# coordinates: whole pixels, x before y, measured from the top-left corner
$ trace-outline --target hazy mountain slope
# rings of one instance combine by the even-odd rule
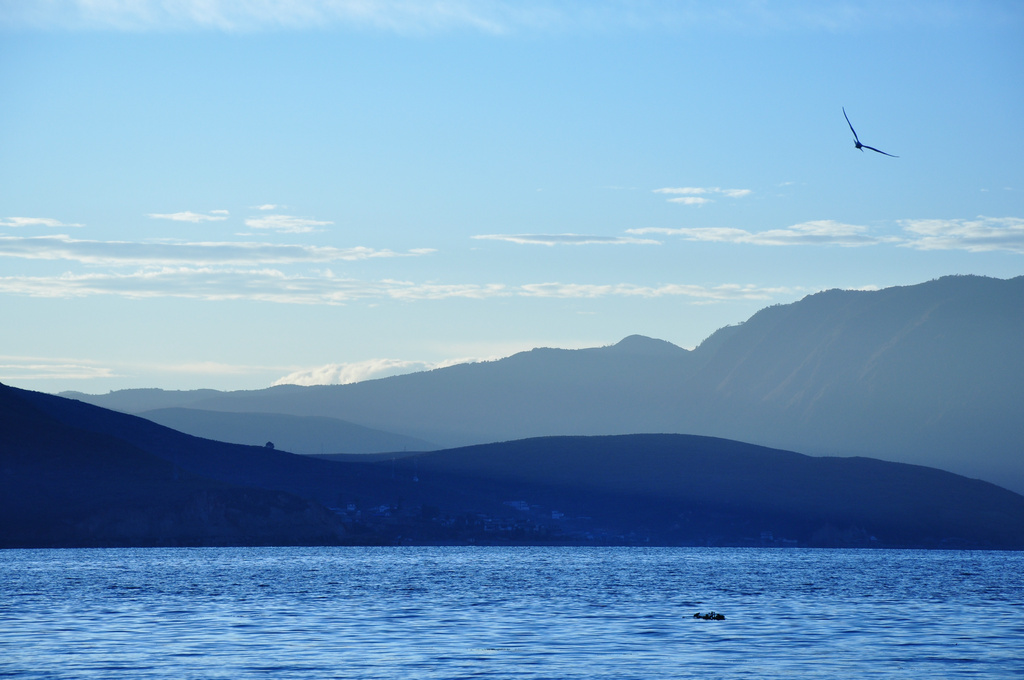
[[[975,277],[948,277],[925,284],[874,291],[826,291],[793,304],[764,309],[738,329],[730,329],[720,343],[714,338],[693,353],[700,365],[681,404],[682,426],[690,431],[755,441],[811,453],[869,453],[877,457],[935,466],[1022,489],[1024,478],[1024,276],[1008,281]]]
[[[239,444],[262,445],[269,441],[279,448],[289,452],[303,454],[388,452],[406,450],[421,451],[439,448],[430,442],[376,430],[333,418],[263,413],[233,413],[181,408],[166,408],[138,413],[142,417],[175,430],[203,438]]]
[[[825,291],[792,304],[765,308],[743,324],[720,329],[692,352],[655,340],[633,336],[614,346],[583,350],[538,349],[493,362],[459,366],[350,385],[310,387],[285,386],[252,392],[176,393],[193,408],[227,411],[257,411],[333,417],[450,446],[547,435],[670,432],[712,435],[817,454],[862,455],[935,466],[1024,492],[1024,281],[965,276],[878,291]],[[121,392],[85,399],[105,405],[123,400]]]
[[[92,403],[108,409],[130,413],[167,408],[188,408],[193,404],[221,394],[222,392],[210,389],[202,389],[182,391],[178,390],[165,390],[153,388],[119,390],[102,395],[93,395],[72,391],[62,392],[59,396]]]
[[[167,392],[157,395],[141,390],[114,392],[107,395],[65,395],[102,406],[136,413],[157,399],[167,406],[175,395],[190,408],[232,412],[269,412],[295,415],[332,417],[449,446],[541,435],[572,434],[606,434],[660,430],[674,417],[677,390],[688,374],[690,352],[666,342],[632,335],[614,346],[577,350],[538,348],[497,361],[457,365],[446,368],[347,385],[302,387],[280,386],[258,391],[220,392]]]
[[[0,547],[43,547],[47,546],[319,544],[338,542],[344,533],[340,521],[325,509],[296,496],[236,486],[197,475],[156,456],[107,432],[82,430],[36,408],[22,392],[0,385]]]

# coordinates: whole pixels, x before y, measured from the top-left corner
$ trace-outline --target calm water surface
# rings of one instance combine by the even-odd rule
[[[795,549],[429,548],[311,548],[0,551],[0,676],[22,678],[446,678],[929,677],[1024,677],[1024,554],[997,552],[799,550]],[[725,621],[694,620],[692,614],[712,610],[726,614]]]

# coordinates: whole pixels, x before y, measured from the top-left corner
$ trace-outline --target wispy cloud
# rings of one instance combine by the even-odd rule
[[[427,371],[452,365],[477,361],[473,359],[460,359],[441,362],[429,362],[392,359],[371,359],[366,361],[346,363],[333,363],[322,366],[295,371],[273,382],[273,385],[293,384],[307,386],[314,385],[347,384],[416,372]]]
[[[245,224],[254,229],[269,230],[284,233],[308,233],[320,231],[319,227],[331,225],[333,221],[324,221],[279,214],[259,217],[246,218]]]
[[[753,232],[736,228],[644,228],[627,230],[628,233],[643,234],[659,234],[669,236],[677,236],[693,241],[736,243],[766,246],[815,245],[827,245],[847,247],[865,246],[878,244],[900,242],[901,238],[871,235],[867,227],[842,223],[831,220],[819,220],[794,225],[787,228]]]
[[[0,381],[41,380],[57,379],[70,380],[118,377],[117,373],[109,367],[93,362],[71,359],[10,356],[0,356]]]
[[[71,298],[98,295],[113,295],[131,298],[173,297],[210,300],[250,300],[292,304],[343,304],[360,300],[422,301],[458,298],[479,300],[508,297],[560,298],[641,297],[681,296],[699,302],[712,302],[730,300],[764,300],[791,292],[784,288],[731,284],[708,286],[677,284],[646,286],[631,284],[580,284],[552,282],[520,285],[463,283],[451,284],[389,280],[369,281],[340,277],[329,271],[312,274],[289,274],[272,268],[234,269],[183,266],[140,269],[134,272],[73,274],[47,277],[10,276],[0,278],[0,293],[57,298]]]
[[[44,260],[68,260],[90,265],[125,266],[163,266],[204,264],[209,265],[247,265],[305,263],[321,263],[424,255],[434,252],[430,249],[417,249],[401,252],[363,247],[340,248],[328,246],[291,245],[248,242],[141,242],[78,240],[65,235],[29,237],[0,236],[0,256]]]
[[[249,376],[257,372],[279,372],[286,369],[280,366],[260,366],[207,361],[199,361],[148,363],[113,361],[102,362],[77,358],[0,355],[0,382],[9,381],[90,380],[127,377],[141,373],[182,374],[197,376]]]
[[[887,244],[923,250],[961,250],[971,252],[1004,251],[1024,253],[1024,219],[1013,217],[994,218],[982,216],[972,220],[958,219],[906,219],[897,221],[903,232],[900,236],[873,234],[868,227],[829,220],[810,221],[785,228],[755,232],[737,228],[712,227],[708,228],[646,228],[628,229],[627,233],[639,235],[657,234],[664,236],[676,236],[692,241],[746,244],[764,246],[805,246],[809,245],[853,247]]]
[[[0,218],[0,227],[12,227],[17,228],[29,226],[40,226],[61,228],[66,227],[82,227],[82,224],[74,223],[65,223],[53,218],[29,217],[9,217],[7,218]]]
[[[0,5],[0,25],[85,30],[149,31],[154,30],[206,30],[237,31],[321,28],[337,25],[362,27],[401,33],[464,29],[497,34],[518,30],[550,30],[572,28],[595,30],[642,30],[656,27],[672,29],[702,28],[748,31],[752,29],[838,31],[904,24],[935,23],[953,25],[967,21],[1019,21],[1019,13],[999,5],[981,10],[951,2],[937,2],[931,12],[923,12],[915,2],[870,0],[858,3],[766,3],[756,2],[700,3],[653,0],[632,3],[621,0],[591,0],[584,2],[545,0],[205,0],[4,0]]]
[[[579,245],[602,244],[618,245],[625,244],[660,244],[656,240],[631,237],[586,235],[576,234],[492,234],[471,236],[475,239],[505,241],[520,244],[534,244],[550,246],[559,245]]]
[[[238,31],[323,28],[335,25],[365,27],[397,32],[417,32],[466,27],[493,33],[503,32],[507,26],[524,22],[533,13],[527,7],[517,8],[516,4],[490,0],[436,0],[431,2],[416,0],[47,0],[6,0],[0,7],[0,24],[45,28],[132,31],[170,30],[201,30]]]
[[[229,213],[227,210],[214,210],[207,214],[197,213],[189,211],[185,211],[174,213],[165,214],[149,213],[148,217],[156,219],[163,219],[195,223],[207,221],[219,221],[226,220]]]
[[[714,200],[707,195],[724,196],[731,198],[740,198],[748,195],[753,192],[748,189],[725,189],[718,187],[665,187],[653,190],[654,193],[666,194],[674,197],[666,199],[670,202],[687,205],[703,205]]]
[[[972,252],[979,252],[1003,250],[1024,254],[1024,219],[1012,217],[994,218],[981,216],[972,220],[950,219],[932,219],[902,220],[898,222],[910,236],[904,245],[921,250],[964,250]]]
[[[680,284],[665,284],[658,286],[645,286],[630,284],[580,284],[543,283],[522,285],[519,294],[532,297],[571,298],[628,297],[653,298],[671,296],[685,297],[703,301],[750,300],[765,300],[776,296],[792,293],[790,289],[779,287],[763,287],[752,285],[726,284],[715,286],[707,286]]]
[[[254,207],[254,209],[264,211],[275,210],[282,206],[274,204],[264,204]]]

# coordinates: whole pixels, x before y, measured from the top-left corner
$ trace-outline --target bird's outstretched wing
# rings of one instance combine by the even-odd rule
[[[848,117],[845,111],[845,107],[843,107],[844,118],[846,118],[848,124],[853,134],[856,141],[859,142],[859,139],[855,130],[850,122]]]
[[[870,146],[861,144],[861,146],[866,149],[868,149],[887,156],[897,158],[899,157],[880,150]]]
[[[845,107],[843,107],[844,118],[846,119],[855,139],[855,145],[857,149],[868,149],[886,156],[897,158],[899,157],[867,145],[862,144],[845,111]]]

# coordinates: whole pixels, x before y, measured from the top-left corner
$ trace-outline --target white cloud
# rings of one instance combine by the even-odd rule
[[[584,3],[546,0],[195,0],[4,0],[0,5],[0,25],[19,27],[135,31],[168,30],[206,30],[237,31],[321,28],[338,25],[371,28],[402,33],[465,29],[498,34],[519,30],[545,30],[581,28],[586,30],[703,29],[791,31],[797,29],[834,32],[926,23],[950,26],[966,23],[1003,24],[1020,21],[1019,13],[998,4],[977,9],[972,3],[937,2],[923,12],[916,2],[871,1],[855,3],[770,3],[756,2],[700,3],[654,0],[627,3],[621,0],[590,0]]]
[[[43,380],[55,379],[70,380],[118,377],[113,369],[90,362],[72,359],[8,356],[0,356],[0,381]]]
[[[667,187],[653,190],[654,193],[671,194],[676,194],[697,195],[711,192],[713,189],[697,187]]]
[[[161,267],[140,269],[135,272],[72,274],[44,277],[12,276],[0,278],[0,293],[53,298],[72,298],[96,295],[113,295],[130,298],[172,297],[209,300],[247,300],[294,304],[314,304],[333,305],[365,300],[421,301],[457,298],[478,300],[513,297],[550,298],[651,297],[678,296],[704,302],[735,299],[762,300],[792,292],[787,289],[731,284],[708,286],[668,284],[653,287],[630,284],[579,284],[554,282],[518,285],[465,283],[459,284],[422,283],[386,279],[370,281],[339,277],[328,271],[315,274],[288,274],[271,268],[229,269],[210,267]]]
[[[687,297],[705,301],[720,301],[740,299],[749,300],[763,300],[792,292],[788,289],[780,287],[768,288],[751,285],[727,284],[716,286],[706,286],[679,284],[665,284],[658,286],[643,286],[631,284],[579,284],[543,283],[521,286],[521,294],[532,297],[571,298],[628,297],[652,298],[670,296]]]
[[[13,227],[18,228],[28,226],[67,227],[80,227],[84,225],[73,223],[64,223],[58,220],[51,218],[29,217],[9,217],[5,219],[0,219],[0,226],[5,227]]]
[[[60,276],[40,277],[18,276],[0,277],[0,292],[38,297],[63,298],[78,298],[99,295],[114,295],[133,299],[166,297],[211,300],[246,300],[293,304],[320,304],[333,305],[368,299],[419,300],[453,298],[482,298],[509,294],[504,286],[467,284],[458,285],[424,284],[388,280],[378,281],[363,281],[339,277],[328,271],[314,274],[288,274],[272,268],[247,269],[208,267],[145,267],[132,272],[112,273],[65,274]]]
[[[685,204],[686,205],[702,205],[706,203],[712,202],[712,200],[707,198],[694,196],[687,196],[683,197],[679,197],[668,199],[668,202]]]
[[[255,209],[263,211],[275,210],[282,206],[274,204],[264,204],[255,207]]]
[[[962,250],[972,252],[1003,251],[1024,253],[1024,218],[1009,217],[995,218],[981,216],[973,220],[959,219],[906,219],[897,221],[904,231],[902,236],[873,235],[868,227],[829,220],[810,221],[785,228],[754,232],[736,228],[646,228],[628,229],[627,233],[639,235],[656,234],[666,236],[676,236],[693,241],[747,244],[765,246],[820,245],[852,247],[888,244],[924,250]]]
[[[732,198],[740,198],[748,195],[753,192],[748,189],[723,189],[719,187],[666,187],[652,190],[655,193],[666,194],[676,196],[667,200],[669,202],[687,205],[702,205],[713,201],[713,199],[705,197],[705,195],[720,195]]]
[[[905,232],[911,235],[904,245],[921,250],[964,250],[972,252],[980,252],[1001,250],[1019,253],[1024,253],[1024,219],[1011,217],[995,218],[980,216],[973,220],[947,219],[924,219],[899,221]]]
[[[251,228],[269,230],[285,233],[308,233],[319,231],[318,227],[334,224],[330,221],[322,221],[286,215],[270,215],[263,217],[255,217],[246,219],[245,224]]]
[[[156,219],[165,219],[175,221],[181,221],[195,223],[206,221],[219,221],[226,220],[228,211],[224,210],[214,210],[208,214],[204,214],[188,211],[166,214],[148,214],[148,217]]]
[[[284,29],[293,30],[345,25],[399,32],[417,32],[465,27],[490,32],[503,32],[503,24],[527,20],[531,12],[503,2],[468,0],[435,0],[429,3],[418,0],[49,0],[6,0],[0,7],[0,24],[32,27],[89,30],[146,31],[157,30],[197,30],[242,31]]]
[[[656,240],[636,238],[632,237],[586,235],[574,234],[491,234],[471,236],[475,239],[505,241],[520,244],[536,244],[550,246],[562,244],[575,245],[604,244],[660,244]]]
[[[627,233],[674,235],[693,241],[738,243],[767,246],[808,245],[830,245],[846,247],[862,246],[897,242],[901,240],[895,237],[875,236],[868,233],[868,227],[846,224],[831,220],[818,220],[794,225],[787,228],[753,232],[735,228],[651,228],[629,229]]]
[[[210,361],[200,361],[169,363],[146,363],[114,361],[105,363],[77,358],[0,355],[0,382],[7,381],[15,382],[65,380],[88,380],[130,377],[145,373],[200,376],[250,376],[255,373],[278,372],[285,369],[280,366],[267,366],[232,364]]]
[[[295,371],[273,382],[273,385],[293,384],[306,386],[315,385],[346,384],[416,372],[427,371],[457,364],[473,362],[475,359],[460,359],[441,362],[429,362],[394,359],[371,359],[366,361],[346,363],[333,363],[318,367]]]
[[[91,265],[126,266],[171,266],[179,264],[236,265],[304,263],[319,263],[413,256],[420,256],[434,252],[430,249],[415,249],[405,252],[374,249],[360,246],[347,248],[243,242],[134,242],[77,240],[65,235],[30,237],[0,236],[0,256],[45,260],[69,260]]]

